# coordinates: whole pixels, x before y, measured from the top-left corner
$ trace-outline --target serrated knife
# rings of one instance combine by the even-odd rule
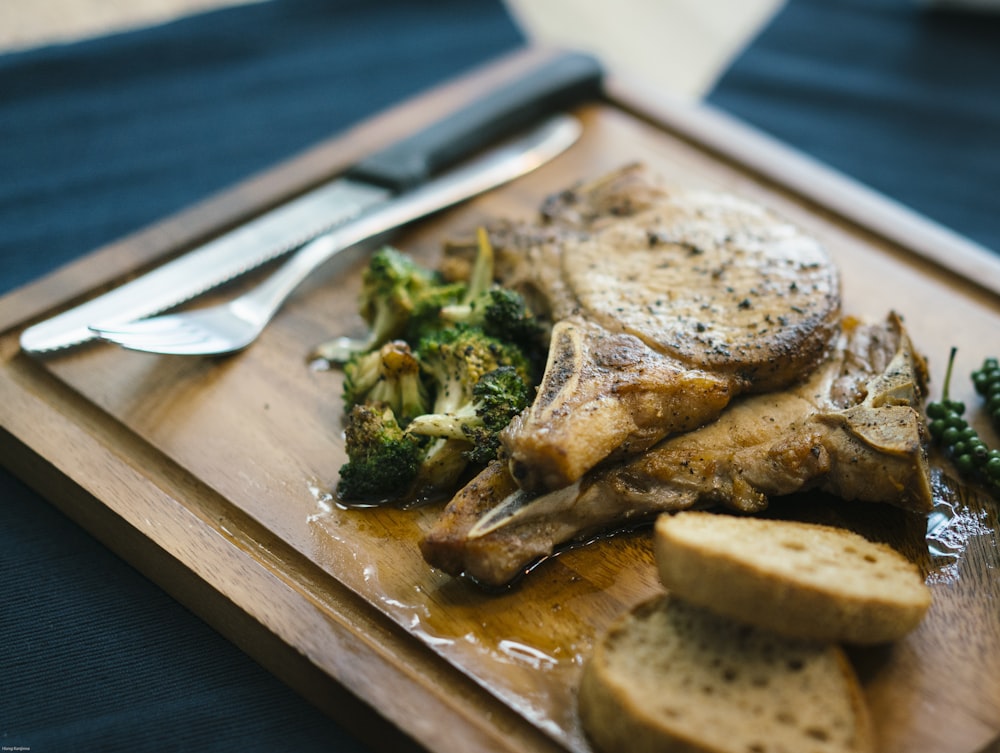
[[[321,235],[422,184],[468,156],[547,115],[599,95],[603,71],[597,59],[579,52],[566,52],[546,60],[526,74],[479,97],[473,103],[359,162],[339,177],[228,232],[138,278],[65,312],[27,328],[20,337],[21,348],[28,353],[44,353],[80,344],[95,337],[90,325],[129,321],[160,312],[184,302],[288,252]]]

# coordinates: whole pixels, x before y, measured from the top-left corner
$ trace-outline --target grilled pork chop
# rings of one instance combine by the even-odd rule
[[[736,394],[782,389],[806,376],[826,356],[839,328],[839,275],[824,249],[813,238],[753,203],[725,194],[706,191],[667,192],[656,187],[638,167],[630,167],[577,191],[561,193],[543,207],[544,224],[537,229],[508,226],[493,234],[503,284],[520,289],[554,321],[548,364],[535,402],[502,435],[516,481],[531,492],[567,486],[603,460],[645,450],[667,435],[694,428],[716,417]]]
[[[562,544],[604,531],[618,529],[651,519],[661,512],[722,505],[747,514],[763,510],[771,497],[817,488],[842,498],[887,503],[923,513],[931,509],[931,492],[920,406],[926,378],[925,364],[915,353],[899,319],[891,313],[885,322],[874,324],[847,319],[832,356],[804,382],[781,392],[744,396],[734,401],[717,420],[693,431],[665,439],[649,451],[622,463],[590,472],[581,481],[536,497],[518,488],[505,463],[495,462],[457,494],[420,545],[427,562],[453,575],[465,574],[487,585],[502,585]]]

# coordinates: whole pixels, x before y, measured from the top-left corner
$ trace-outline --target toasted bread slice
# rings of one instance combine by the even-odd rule
[[[738,623],[664,594],[644,603],[619,619],[599,642],[584,669],[578,701],[582,725],[593,744],[604,753],[668,751],[727,753],[856,753],[873,750],[871,725],[855,673],[839,647],[826,643],[793,639]]]
[[[698,512],[684,512],[659,517],[655,527],[655,552],[661,580],[674,595],[729,617],[794,637],[862,644],[873,644],[897,640],[916,627],[930,606],[931,594],[916,566],[889,546],[869,541],[848,530],[814,524]]]

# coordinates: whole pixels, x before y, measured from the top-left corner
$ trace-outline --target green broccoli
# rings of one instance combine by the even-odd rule
[[[440,285],[422,292],[416,299],[406,337],[408,342],[416,342],[442,329],[454,327],[463,317],[470,318],[464,313],[493,287],[494,265],[494,254],[485,230],[480,228],[478,252],[468,281]],[[478,324],[470,319],[469,324]]]
[[[346,500],[375,504],[387,501],[409,501],[451,493],[472,465],[484,466],[497,455],[500,431],[528,405],[530,388],[540,364],[534,356],[545,351],[541,330],[519,294],[494,284],[494,255],[485,231],[479,230],[479,250],[468,282],[446,282],[440,273],[428,271],[394,249],[385,248],[375,254],[364,274],[360,313],[371,328],[369,337],[359,342],[340,337],[322,357],[344,363],[344,406],[348,416],[346,435],[348,462],[342,467],[338,494]]]
[[[497,338],[486,335],[481,329],[473,327],[462,327],[454,329],[444,329],[422,340],[415,351],[424,372],[431,381],[434,395],[432,413],[454,413],[464,406],[473,403],[473,389],[484,375],[502,366],[512,366],[526,383],[530,381],[531,366],[526,356],[517,346]]]
[[[467,303],[449,305],[442,308],[440,315],[442,319],[455,325],[477,326],[483,329],[488,335],[515,343],[525,350],[532,351],[544,346],[545,329],[528,308],[522,295],[513,289],[496,286],[486,291]]]
[[[322,344],[314,350],[313,357],[336,363],[343,363],[356,353],[369,352],[392,340],[404,336],[417,299],[444,284],[439,273],[421,266],[408,256],[387,245],[375,253],[363,273],[359,307],[359,312],[369,327],[368,335],[360,339],[339,337]]]
[[[408,256],[391,247],[384,247],[373,255],[362,277],[362,287],[359,311],[371,329],[371,340],[375,346],[402,335],[405,331],[413,306],[414,297],[441,284],[441,280],[438,274],[419,265]]]
[[[451,491],[461,478],[471,461],[487,453],[476,449],[490,440],[473,432],[460,438],[430,436],[401,429],[405,419],[397,415],[387,402],[376,402],[374,395],[388,395],[390,400],[399,399],[403,392],[400,377],[385,380],[381,374],[396,360],[407,363],[405,381],[411,385],[413,355],[402,344],[388,343],[377,352],[354,357],[349,374],[345,375],[345,392],[364,401],[351,407],[346,430],[346,448],[349,461],[341,470],[341,485],[337,490],[342,498],[373,503]],[[422,371],[430,379],[434,395],[432,411],[437,414],[461,413],[471,409],[474,415],[477,401],[495,406],[489,413],[492,423],[494,413],[499,413],[501,375],[513,374],[526,390],[527,360],[516,347],[490,337],[474,327],[439,331],[423,340],[416,354]],[[484,376],[497,371],[481,386]]]
[[[424,458],[423,442],[418,437],[404,432],[398,423],[391,408],[382,403],[368,403],[354,406],[349,414],[345,431],[345,447],[349,461],[341,467],[337,493],[339,498],[345,501],[378,504],[408,496],[416,480]]]
[[[522,381],[526,381],[529,370],[528,361],[517,347],[488,336],[476,327],[439,330],[421,341],[416,353],[434,395],[432,413],[438,415],[463,413],[473,409],[476,399],[475,388],[485,375],[506,366]],[[451,492],[460,481],[473,460],[486,455],[486,450],[477,453],[477,446],[486,444],[486,437],[473,434],[460,436],[432,436],[411,431],[414,422],[420,423],[423,419],[418,415],[406,428],[411,436],[431,439],[424,452],[414,488],[422,498]]]
[[[477,252],[469,279],[463,303],[469,303],[477,298],[490,289],[494,283],[495,275],[495,254],[487,232],[483,227],[477,229]]]
[[[404,338],[408,343],[418,343],[424,338],[446,327],[454,327],[453,323],[442,318],[442,310],[463,300],[467,287],[464,282],[442,283],[442,284],[422,290],[413,297],[413,307],[407,323]]]
[[[473,387],[471,402],[462,406],[454,413],[424,414],[414,419],[407,428],[408,432],[419,435],[468,441],[472,446],[466,453],[469,461],[477,465],[485,465],[496,457],[499,446],[499,432],[509,424],[510,420],[526,408],[530,399],[530,388],[514,366],[502,366],[485,374]]]
[[[429,406],[427,391],[422,380],[419,363],[406,342],[396,340],[388,342],[375,351],[355,354],[344,366],[343,396],[345,412],[349,413],[354,405],[369,402],[379,402],[387,404],[393,411],[397,419],[404,423],[428,410]]]
[[[430,500],[445,495],[451,495],[464,479],[470,463],[469,453],[470,445],[468,441],[448,438],[432,438],[423,453],[412,489],[411,499]],[[415,438],[419,435],[410,434]]]

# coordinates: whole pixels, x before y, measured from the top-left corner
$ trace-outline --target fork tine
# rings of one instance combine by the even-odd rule
[[[193,347],[203,342],[205,338],[179,338],[175,337],[168,340],[160,339],[153,339],[141,336],[96,333],[98,338],[106,342],[119,345],[132,350],[143,350],[149,352],[160,352],[167,348],[173,349]]]
[[[167,345],[181,345],[185,343],[203,341],[206,336],[204,331],[186,327],[159,332],[126,331],[122,332],[100,328],[91,328],[94,333],[102,339],[120,344],[128,343],[143,344],[154,346],[158,344]]]
[[[159,316],[154,318],[120,323],[105,323],[94,325],[90,325],[90,329],[98,333],[103,333],[129,335],[138,335],[168,331],[177,325],[169,321],[170,317]]]
[[[105,334],[98,332],[99,336],[105,340],[131,350],[172,355],[202,355],[231,352],[240,348],[234,346],[232,342],[222,338],[211,336],[205,333],[198,337],[191,336],[184,338],[176,337],[169,341],[126,335]]]

